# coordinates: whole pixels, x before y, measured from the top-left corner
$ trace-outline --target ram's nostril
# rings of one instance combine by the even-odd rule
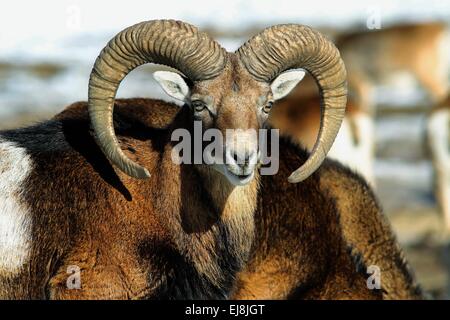
[[[230,149],[227,153],[227,159],[229,159],[229,163],[228,164],[236,165],[242,168],[246,168],[250,166],[251,165],[255,164],[256,154],[257,154],[256,150],[236,150]]]
[[[243,153],[245,154],[240,154],[236,152],[231,152],[231,155],[235,163],[239,165],[240,166],[248,166],[250,163],[253,156],[253,152],[247,153],[249,152]]]
[[[247,153],[245,156],[244,160],[244,164],[247,166],[249,164],[250,160],[250,154]]]

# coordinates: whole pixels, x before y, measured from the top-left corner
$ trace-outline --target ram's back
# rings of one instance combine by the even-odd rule
[[[114,169],[97,146],[90,130],[87,103],[79,102],[70,106],[50,120],[28,127],[0,132],[0,298],[41,298],[46,294],[44,289],[49,275],[55,271],[57,261],[79,243],[88,237],[108,243],[108,239],[100,239],[103,234],[118,234],[147,226],[148,222],[132,216],[126,221],[120,216],[127,211],[139,212],[149,201],[139,201],[143,195],[140,189],[140,182],[134,181]],[[177,114],[179,107],[161,101],[145,99],[117,100],[114,118],[118,138],[124,150],[132,158],[155,164],[158,150],[152,150],[155,141],[161,140],[165,128]],[[116,228],[117,232],[111,233],[99,227],[101,221],[108,221],[103,228]]]

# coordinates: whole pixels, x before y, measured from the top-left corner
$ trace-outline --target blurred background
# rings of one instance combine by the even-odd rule
[[[450,4],[449,0],[397,1],[388,0],[370,1],[311,1],[289,0],[266,1],[246,0],[210,1],[195,0],[185,1],[164,0],[159,2],[130,0],[123,2],[78,0],[34,1],[17,0],[3,3],[0,13],[0,130],[34,123],[50,117],[74,101],[87,100],[87,87],[91,67],[97,55],[109,39],[125,27],[146,20],[166,18],[180,19],[193,24],[208,32],[230,51],[235,50],[248,38],[265,27],[279,23],[296,23],[307,24],[320,30],[336,43],[348,68],[350,96],[346,120],[330,156],[339,159],[364,175],[372,185],[403,246],[421,284],[436,298],[450,298],[450,113],[450,101],[448,97],[450,65]],[[318,108],[317,91],[309,79],[304,79],[291,95],[274,108],[273,122],[288,121],[286,128],[299,136],[299,142],[309,148],[316,126],[308,127],[308,118],[317,117]],[[148,64],[133,71],[119,88],[118,97],[166,97],[153,80],[151,73],[158,68]]]

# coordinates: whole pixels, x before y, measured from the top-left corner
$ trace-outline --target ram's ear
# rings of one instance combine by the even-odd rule
[[[186,82],[182,77],[182,76],[177,73],[168,71],[158,71],[153,73],[153,76],[165,92],[170,96],[176,99],[181,101],[186,102],[189,95],[189,88]]]
[[[302,80],[305,74],[305,71],[300,69],[291,70],[281,73],[278,77],[274,79],[271,85],[271,88],[274,100],[278,100],[284,97],[289,94],[294,87]]]

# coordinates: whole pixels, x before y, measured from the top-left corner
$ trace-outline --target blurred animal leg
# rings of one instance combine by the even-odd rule
[[[450,231],[450,140],[449,134],[450,132],[450,109],[438,109],[431,114],[428,120],[427,131],[428,129],[428,143],[430,148],[432,159],[434,175],[435,194],[440,208],[444,217],[445,225],[447,231]]]

